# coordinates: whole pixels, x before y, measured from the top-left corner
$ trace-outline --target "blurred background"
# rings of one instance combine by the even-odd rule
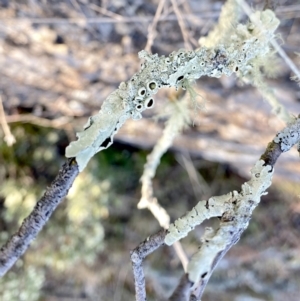
[[[66,147],[89,117],[100,109],[102,101],[124,81],[128,80],[139,68],[138,51],[144,49],[149,39],[148,30],[160,1],[125,0],[103,1],[70,0],[66,1],[31,0],[13,1],[0,0],[0,121],[0,239],[1,245],[14,233],[56,175],[65,160],[64,153]],[[76,180],[67,198],[58,208],[29,250],[0,281],[0,300],[7,301],[22,300],[39,301],[96,300],[107,301],[134,300],[134,289],[129,252],[148,236],[161,228],[148,210],[137,210],[137,204],[141,195],[139,182],[147,156],[162,133],[165,121],[164,110],[169,101],[182,96],[182,91],[166,89],[156,94],[156,107],[143,113],[144,119],[137,121],[129,120],[116,136],[113,146],[95,156]],[[277,131],[284,127],[284,123],[273,114],[270,106],[255,89],[233,77],[216,79],[204,77],[197,81],[196,88],[199,97],[207,100],[206,109],[201,111],[191,110],[193,124],[175,139],[173,147],[163,157],[154,180],[155,195],[168,212],[173,220],[192,208],[199,200],[236,190],[248,179],[250,168],[260,156]],[[300,167],[299,154],[293,150],[280,158],[276,166],[274,182],[268,195],[263,198],[240,242],[230,250],[216,270],[206,290],[203,301],[222,301],[299,300],[300,288]],[[154,31],[152,52],[162,55],[187,46],[196,48],[198,39],[208,33],[218,20],[223,1],[178,0],[177,4],[186,31],[184,39],[177,15],[170,1],[166,1]],[[144,262],[149,300],[161,300],[171,293],[183,272],[180,262],[172,248],[162,247]],[[279,0],[276,12],[281,21],[278,38],[284,50],[299,67],[300,60],[295,53],[300,50],[300,1]],[[300,89],[296,82],[289,80],[292,75],[288,67],[279,59],[274,62],[276,77],[266,80],[276,96],[295,116],[300,112]],[[200,226],[183,241],[184,250],[189,257],[196,251],[205,226],[217,223],[213,220]],[[246,1],[254,9],[262,9],[262,1]]]

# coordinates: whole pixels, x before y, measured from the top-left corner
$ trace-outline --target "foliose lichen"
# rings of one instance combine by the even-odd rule
[[[150,54],[144,50],[139,52],[139,56],[143,61],[140,71],[133,76],[128,82],[122,82],[117,90],[110,94],[104,102],[100,111],[97,115],[90,117],[83,131],[77,134],[78,140],[70,143],[66,150],[66,157],[75,157],[79,166],[79,170],[82,171],[92,156],[96,153],[110,146],[113,141],[113,137],[126,120],[130,118],[137,120],[142,118],[141,112],[154,106],[154,96],[161,87],[186,88],[188,82],[198,79],[202,76],[219,77],[223,75],[229,76],[236,71],[245,74],[251,69],[251,60],[259,56],[264,56],[269,50],[269,43],[279,22],[272,11],[267,11],[253,13],[253,17],[264,25],[263,34],[259,28],[251,23],[247,25],[238,24],[235,33],[228,42],[219,45],[212,49],[203,47],[193,51],[180,50],[172,52],[169,56]]]

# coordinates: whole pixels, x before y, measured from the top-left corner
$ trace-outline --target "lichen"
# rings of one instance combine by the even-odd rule
[[[186,88],[186,83],[192,82],[202,76],[219,77],[224,74],[228,76],[238,71],[245,75],[251,68],[251,61],[258,56],[263,56],[267,54],[269,50],[268,41],[273,37],[274,31],[279,23],[273,12],[267,11],[254,13],[253,18],[260,21],[265,27],[263,34],[254,26],[238,24],[235,32],[226,43],[220,44],[213,49],[203,47],[194,51],[187,51],[183,49],[173,52],[166,57],[155,54],[150,54],[143,50],[139,52],[139,56],[143,61],[141,70],[131,78],[128,82],[120,84],[119,89],[112,93],[108,97],[103,103],[101,110],[98,114],[90,118],[83,131],[77,134],[78,140],[70,143],[66,150],[66,157],[75,157],[78,163],[80,172],[82,171],[92,156],[96,153],[108,147],[112,144],[114,135],[128,118],[137,120],[143,117],[141,114],[145,109],[151,108],[154,104],[153,94],[154,96],[160,88],[165,87]]]
[[[234,191],[224,195],[212,197],[206,201],[200,201],[192,210],[169,226],[168,233],[165,238],[165,242],[167,245],[171,245],[175,242],[183,238],[198,225],[202,223],[203,221],[212,217],[219,217],[226,213],[227,215],[238,216],[248,216],[259,202],[262,195],[266,194],[266,189],[270,186],[273,173],[271,166],[264,166],[265,162],[263,160],[259,160],[251,170],[251,179],[242,185],[241,192]],[[240,227],[245,226],[241,220],[241,224],[236,226]]]
[[[297,143],[299,141],[300,137],[299,132],[300,128],[300,124],[299,119],[296,119],[294,123],[291,124],[291,127],[287,128],[286,128],[282,131],[278,133],[274,139],[274,142],[280,144],[280,147],[283,152],[285,152],[291,149],[291,147]]]
[[[247,227],[253,211],[260,201],[261,196],[266,194],[266,190],[271,184],[273,174],[273,170],[271,166],[265,164],[264,160],[258,160],[251,171],[251,179],[247,182],[243,184],[241,192],[234,191],[220,198],[218,203],[220,203],[223,197],[224,203],[224,209],[220,226],[216,231],[210,228],[206,230],[205,234],[202,240],[201,239],[202,244],[197,252],[192,257],[188,265],[187,270],[189,280],[194,283],[198,283],[200,278],[204,279],[210,276],[214,268],[214,263],[220,254],[223,254],[227,247],[237,242],[241,234]],[[226,201],[232,203],[231,207],[226,206]],[[207,216],[203,212],[202,215]],[[167,234],[165,241],[167,240]]]

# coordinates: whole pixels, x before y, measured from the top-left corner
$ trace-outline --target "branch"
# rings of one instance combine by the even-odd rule
[[[165,234],[164,243],[170,245],[184,237],[192,230],[206,219],[215,216],[221,217],[220,225],[218,229],[206,228],[205,233],[201,240],[202,244],[198,252],[193,255],[187,267],[187,280],[183,277],[179,285],[172,296],[170,300],[186,301],[186,290],[189,283],[193,283],[194,289],[190,296],[190,300],[200,300],[206,286],[216,266],[231,247],[239,241],[241,235],[248,226],[253,211],[259,203],[261,196],[266,194],[266,189],[270,186],[275,164],[281,154],[289,150],[300,141],[300,118],[297,118],[284,129],[278,133],[262,155],[260,159],[251,170],[251,179],[247,182],[243,184],[240,192],[234,191],[222,196],[212,197],[206,201],[201,201],[188,213],[174,222]],[[154,235],[148,239],[147,243],[151,245],[151,240]],[[139,285],[145,285],[144,279]],[[176,300],[175,296],[182,296]],[[142,290],[141,286],[138,288]],[[136,299],[139,301],[143,299]]]
[[[161,0],[158,5],[155,15],[152,22],[148,27],[147,43],[144,49],[148,52],[151,52],[151,48],[157,32],[156,31],[157,24],[161,16],[165,2],[165,0]]]
[[[142,263],[145,257],[153,252],[164,243],[165,236],[167,231],[163,229],[157,233],[149,237],[136,248],[131,252],[131,258],[133,269],[136,297],[136,301],[146,301],[145,279],[143,270]]]
[[[236,28],[235,34],[224,43],[219,45],[212,49],[203,47],[194,51],[180,50],[176,52],[172,52],[168,57],[162,56],[152,55],[144,51],[139,52],[139,57],[144,60],[140,71],[136,74],[127,82],[122,82],[117,90],[110,94],[103,104],[100,111],[97,115],[90,117],[82,132],[77,134],[78,140],[71,143],[66,150],[66,157],[75,157],[79,167],[79,171],[83,170],[92,156],[98,152],[110,146],[113,142],[114,135],[125,122],[128,118],[137,119],[142,118],[141,112],[145,110],[153,107],[154,103],[153,95],[157,93],[160,88],[164,87],[172,87],[190,90],[191,83],[195,80],[205,75],[218,78],[223,74],[228,76],[235,72],[241,72],[245,74],[255,60],[264,58],[269,52],[269,42],[279,24],[279,21],[271,10],[267,10],[263,12],[255,12],[254,18],[261,18],[262,23],[266,22],[266,27],[262,33],[259,28],[253,31],[249,31],[247,26],[240,24]]]
[[[4,134],[4,139],[8,146],[12,146],[16,141],[15,137],[14,136],[11,132],[7,122],[3,106],[1,94],[0,97],[0,123],[2,127]]]
[[[77,162],[71,158],[65,163],[55,179],[47,189],[42,198],[38,201],[30,215],[25,219],[19,229],[0,250],[0,276],[3,276],[24,253],[49,219],[53,212],[67,194],[79,172]]]
[[[0,275],[3,275],[26,250],[32,241],[48,220],[54,210],[68,192],[79,171],[82,171],[92,156],[98,152],[110,146],[113,142],[113,137],[126,120],[130,118],[137,119],[141,118],[141,112],[154,106],[154,101],[152,97],[161,88],[165,86],[170,87],[189,89],[191,82],[205,75],[219,78],[222,74],[229,75],[238,70],[246,71],[253,60],[264,57],[269,51],[268,45],[279,22],[273,13],[269,10],[260,13],[256,11],[255,15],[265,16],[262,21],[272,18],[272,22],[268,26],[263,35],[258,31],[249,32],[247,26],[241,24],[237,27],[236,36],[225,45],[221,44],[214,49],[208,49],[204,47],[195,51],[180,50],[167,56],[150,55],[145,50],[139,53],[140,58],[144,60],[141,71],[136,74],[126,83],[122,82],[117,90],[110,95],[104,102],[98,115],[90,117],[82,132],[77,134],[78,140],[70,144],[66,150],[66,155],[70,160],[63,166],[57,177],[34,208],[33,212],[25,219],[19,230],[0,250]],[[216,212],[214,208],[210,212],[217,214],[224,209],[219,207]],[[154,244],[157,248],[163,242],[159,238]],[[210,202],[214,203],[217,197]],[[231,208],[232,204],[227,204]],[[181,221],[177,222],[179,226]],[[166,236],[170,237],[170,233]]]
[[[252,178],[249,182],[242,185],[242,191],[238,194],[234,192],[230,201],[236,206],[233,212],[227,211],[222,216],[219,228],[216,232],[212,229],[208,229],[202,240],[203,243],[198,251],[192,258],[188,267],[189,279],[193,279],[195,284],[198,282],[192,295],[198,300],[200,300],[204,291],[206,285],[216,266],[231,247],[239,240],[241,235],[248,225],[253,211],[258,204],[261,195],[265,194],[265,190],[271,183],[271,175],[277,160],[282,153],[290,150],[293,145],[299,143],[300,139],[300,119],[298,118],[287,127],[277,134],[264,153],[256,164],[256,168],[252,169]],[[257,166],[259,162],[264,162],[261,173],[259,171],[259,166]],[[247,185],[252,182],[252,185]]]
[[[185,48],[191,50],[192,48],[192,47],[189,42],[189,33],[186,28],[185,23],[183,19],[182,15],[179,9],[177,4],[177,0],[170,0],[172,4],[174,11],[178,19],[179,26],[181,30],[184,41]]]
[[[190,290],[193,284],[188,278],[188,274],[184,274],[181,278],[179,283],[177,287],[172,295],[169,299],[169,301],[188,301],[190,298]]]

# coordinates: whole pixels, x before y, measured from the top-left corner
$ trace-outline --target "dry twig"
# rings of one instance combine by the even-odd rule
[[[167,230],[163,229],[157,233],[149,237],[131,252],[131,258],[133,269],[135,283],[136,301],[146,301],[145,279],[143,270],[142,263],[146,256],[150,254],[163,244],[166,234]]]
[[[30,215],[25,219],[19,229],[0,250],[0,276],[3,276],[24,253],[49,219],[56,208],[67,194],[79,172],[77,162],[71,157],[64,165],[53,182],[47,189],[43,196],[37,203]]]
[[[4,139],[8,146],[12,146],[16,141],[15,137],[14,136],[11,132],[7,122],[6,118],[2,101],[2,97],[0,95],[0,121],[4,134]]]
[[[175,13],[178,19],[178,21],[182,34],[184,41],[185,49],[190,50],[193,48],[189,42],[189,34],[186,28],[183,17],[179,9],[177,4],[177,0],[171,0],[172,5]]]
[[[148,30],[147,43],[145,47],[145,50],[149,52],[151,52],[151,48],[153,44],[153,42],[156,36],[156,30],[157,24],[162,13],[165,2],[165,0],[161,0],[157,8],[155,15],[151,24],[149,25]]]

